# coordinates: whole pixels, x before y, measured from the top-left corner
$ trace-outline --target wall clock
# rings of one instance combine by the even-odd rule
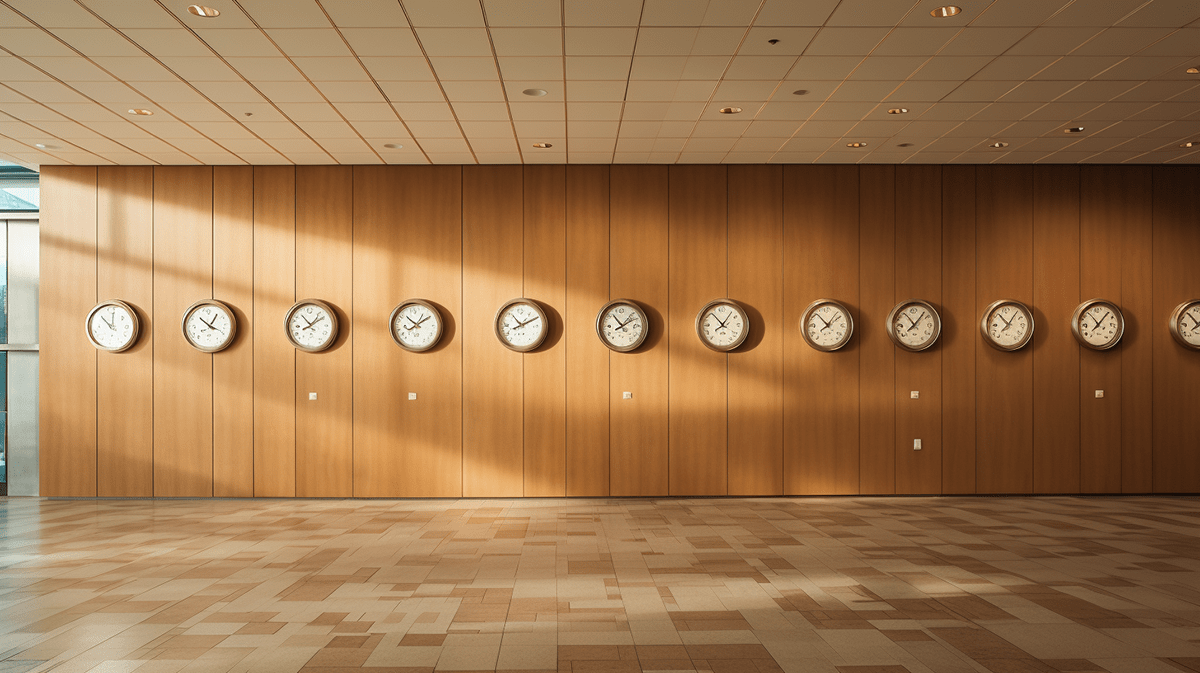
[[[803,312],[800,323],[801,334],[810,347],[818,351],[829,352],[842,348],[850,341],[854,328],[852,316],[844,305],[831,299],[820,299],[811,303]]]
[[[232,344],[236,335],[237,325],[233,310],[228,305],[216,300],[201,300],[190,306],[183,315],[182,328],[185,339],[194,348],[202,352],[213,353],[223,350]]]
[[[636,302],[626,299],[620,299],[610,302],[600,309],[595,324],[597,334],[601,341],[610,349],[619,352],[631,352],[640,347],[649,333],[649,326],[645,311]]]
[[[930,303],[919,300],[910,300],[896,305],[889,314],[887,321],[887,331],[889,336],[897,346],[908,351],[917,352],[930,348],[940,336],[941,326],[940,315]]]
[[[990,345],[1002,351],[1016,351],[1028,344],[1032,337],[1034,329],[1034,321],[1031,309],[1016,300],[999,300],[988,306],[984,311],[980,326],[984,340]]]
[[[1114,303],[1101,299],[1093,299],[1079,304],[1072,317],[1072,330],[1076,338],[1084,347],[1099,351],[1111,349],[1118,344],[1122,337],[1125,325],[1122,312]]]
[[[400,347],[411,352],[423,352],[432,349],[439,341],[443,332],[443,322],[440,312],[429,302],[419,299],[408,299],[401,303],[392,312],[389,321],[391,336]]]
[[[543,311],[536,301],[525,298],[518,298],[506,302],[497,312],[495,319],[495,330],[497,338],[506,347],[517,352],[529,352],[539,347],[545,339],[548,332],[547,320]]]
[[[727,352],[736,349],[746,340],[751,327],[749,319],[743,307],[731,299],[722,298],[712,301],[705,305],[697,315],[695,323],[698,336],[703,344],[714,351]]]
[[[1172,313],[1169,324],[1170,332],[1177,342],[1186,348],[1194,350],[1200,350],[1200,299],[1195,299],[1180,304]]]
[[[338,333],[338,323],[335,311],[325,302],[314,299],[305,299],[295,304],[285,315],[285,329],[288,339],[297,349],[308,352],[320,352],[330,347],[336,340]]]
[[[89,340],[97,349],[112,352],[120,352],[131,348],[136,342],[140,333],[140,321],[136,311],[127,303],[117,300],[108,300],[100,303],[91,310],[86,319],[85,327]]]

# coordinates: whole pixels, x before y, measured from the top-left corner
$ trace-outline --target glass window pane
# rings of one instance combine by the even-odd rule
[[[0,411],[0,483],[6,483],[6,428],[7,414]]]
[[[7,411],[7,352],[0,352],[0,412]]]
[[[8,285],[7,260],[8,230],[6,221],[0,221],[0,344],[8,344]]]

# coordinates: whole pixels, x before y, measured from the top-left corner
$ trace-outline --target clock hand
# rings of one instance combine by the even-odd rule
[[[913,330],[925,316],[926,314],[924,311],[921,316],[917,320],[912,322],[912,325],[905,332],[909,332]]]
[[[830,328],[831,321],[826,321],[821,317],[819,313],[814,313],[815,316],[824,323],[825,327],[818,331],[823,331]]]
[[[721,319],[714,314],[716,313],[710,312],[709,316],[711,316],[716,320],[717,320],[721,327],[721,328],[725,328],[725,323],[720,320]]]
[[[432,316],[430,315],[425,315],[421,320],[414,323],[414,327],[418,326],[422,324]]]
[[[102,314],[99,316],[103,320],[110,329],[111,330],[115,331],[115,329],[112,323],[105,319]]]
[[[1106,313],[1103,318],[1096,322],[1094,329],[1099,327],[1110,314],[1111,316],[1111,311],[1106,312]]]
[[[315,320],[311,322],[308,326],[303,329],[305,330],[310,329],[313,327],[319,322],[324,319],[324,316],[320,316]]]

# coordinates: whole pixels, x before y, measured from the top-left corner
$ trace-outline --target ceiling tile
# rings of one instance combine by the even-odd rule
[[[999,56],[973,76],[972,80],[1023,80],[1032,77],[1059,59],[1054,56]]]
[[[896,81],[845,81],[836,90],[832,92],[828,100],[836,101],[878,102],[886,98],[902,84]]]
[[[412,30],[406,27],[383,27],[381,28],[345,28],[340,31],[350,45],[353,52],[359,56],[424,56],[417,42]]]
[[[1196,47],[1200,42],[1200,28],[1186,28],[1174,32],[1147,46],[1138,53],[1139,56],[1167,56],[1196,57],[1200,50]],[[1152,35],[1146,35],[1145,31],[1152,31],[1156,29],[1144,29],[1137,35],[1129,36],[1123,46],[1133,48],[1149,40]],[[1132,29],[1113,28],[1106,32],[1115,32],[1119,35]]]
[[[139,56],[144,54],[141,50],[118,32],[105,27],[106,28],[59,28],[52,31],[56,37],[66,42],[80,52],[87,56]]]
[[[757,26],[750,28],[737,54],[742,55],[777,56],[783,55],[799,56],[805,51],[818,31],[816,27]],[[773,45],[770,40],[778,40]]]
[[[632,58],[628,57],[604,56],[566,56],[566,72],[568,80],[624,80],[629,76]]]
[[[969,79],[989,63],[994,58],[990,56],[956,56],[952,57],[938,56],[930,59],[924,63],[920,69],[911,75],[912,79],[925,80],[962,80]]]
[[[401,3],[409,18],[410,23],[416,27],[483,27],[484,23],[480,4],[478,0],[403,0]]]
[[[957,35],[961,28],[955,27],[897,27],[888,35],[872,54],[876,56],[927,56],[936,54],[945,45]]]
[[[211,99],[219,103],[237,103],[241,102],[254,103],[264,102],[263,97],[252,87],[244,82],[194,82],[193,85]]]
[[[424,58],[412,57],[364,57],[360,60],[373,78],[377,80],[400,81],[431,81],[435,79],[429,64]],[[447,62],[447,68],[451,67],[450,62]],[[493,65],[493,75],[495,74]]]
[[[96,57],[93,61],[119,79],[127,81],[176,81],[177,77],[153,60],[146,58],[120,57]]]
[[[997,26],[1034,27],[1041,24],[1065,6],[1074,3],[1074,0],[1003,0],[989,5],[986,10],[971,22],[976,26]]]
[[[624,101],[627,83],[624,79],[614,81],[567,81],[567,101]]]
[[[644,0],[641,16],[641,26],[698,26],[702,24],[708,0]]]
[[[513,126],[511,122],[507,121],[464,121],[460,122],[462,130],[471,139],[485,138],[505,138],[515,142]]]
[[[534,26],[562,26],[562,16],[560,0],[482,0],[488,25],[517,27]]]
[[[1200,19],[1200,5],[1192,0],[1155,0],[1143,5],[1141,9],[1122,21],[1120,25],[1125,26],[1168,27],[1176,28],[1185,26]]]
[[[256,29],[198,29],[196,32],[202,40],[218,53],[226,57],[280,57],[280,52],[262,32]]]
[[[559,102],[537,102],[509,101],[509,108],[513,120],[565,120],[564,105]]]
[[[567,103],[567,116],[572,122],[576,120],[616,120],[621,118],[623,104],[616,102],[608,103]]]
[[[1100,27],[1051,26],[1035,28],[1007,51],[1007,55],[1061,55],[1070,53],[1099,35],[1104,30]]]
[[[501,82],[507,95],[510,100],[535,101],[546,102],[564,100],[562,81],[542,81],[508,79]],[[546,92],[545,95],[539,96],[523,94],[525,90],[538,89]]]
[[[327,81],[313,83],[327,99],[334,103],[355,102],[384,102],[384,97],[374,83],[368,82]]]
[[[388,103],[346,103],[336,102],[335,106],[344,118],[352,122],[360,122],[393,121],[399,117]]]
[[[792,136],[800,127],[804,121],[768,121],[759,119],[752,122],[743,135],[743,138],[755,137],[774,138],[784,138]]]
[[[513,153],[517,152],[517,145],[515,137],[512,137],[511,126],[508,129],[508,137],[503,137],[469,136],[468,140],[471,147],[476,153],[504,153],[509,152]]]
[[[1166,73],[1170,73],[1180,79],[1192,79],[1196,77],[1187,75],[1185,71],[1190,61],[1174,56],[1160,56],[1154,57],[1134,56],[1123,60],[1095,77],[1098,79],[1135,81],[1139,82],[1156,78]]]
[[[101,69],[84,59],[67,57],[42,57],[30,56],[27,60],[35,66],[45,71],[57,79],[67,81],[112,81],[112,77]]]
[[[775,80],[760,81],[740,80],[738,81],[725,81],[720,83],[716,90],[715,97],[719,99],[740,99],[764,101],[768,100],[781,83]]]
[[[205,58],[185,57],[160,57],[159,61],[180,78],[190,82],[207,81],[241,81],[242,77],[225,64],[220,58],[214,56]]]
[[[473,80],[498,79],[497,65],[494,58],[473,56],[459,57],[444,56],[429,58],[439,80]]]
[[[73,2],[48,2],[44,0],[8,0],[8,4],[15,10],[34,22],[46,28],[101,28],[105,25],[83,7]]]
[[[265,58],[261,57],[249,58],[227,58],[227,63],[248,80],[261,82],[278,81],[304,81],[304,75],[290,62],[284,58]]]
[[[963,83],[945,96],[943,100],[952,101],[981,102],[994,102],[1021,83],[1014,81],[969,81]]]
[[[206,102],[204,96],[190,85],[183,82],[144,82],[137,85],[137,90],[147,97],[159,103],[199,103]]]
[[[393,101],[393,107],[406,123],[412,121],[440,121],[453,123],[454,118],[451,107],[448,103],[424,102],[407,102]]]
[[[345,28],[386,28],[407,27],[408,23],[400,4],[394,0],[321,0],[321,5],[332,19],[335,25]]]
[[[292,59],[296,66],[310,79],[314,81],[339,82],[364,82],[370,80],[369,76],[357,59],[350,57],[327,57],[323,58],[306,57]]]
[[[638,32],[637,28],[627,27],[567,27],[565,31],[565,42],[566,54],[572,56],[597,56],[610,55],[625,56],[633,53]]]
[[[898,89],[888,96],[887,100],[894,102],[929,102],[940,101],[960,86],[959,81],[911,80],[902,84]]]
[[[914,3],[895,0],[842,0],[824,25],[831,26],[893,26],[901,21],[912,8]]]
[[[615,119],[610,120],[581,120],[577,121],[573,120],[569,121],[567,127],[571,134],[582,137],[615,137],[618,131],[619,121]]]
[[[435,82],[403,82],[379,81],[379,85],[390,100],[395,101],[442,102],[445,98],[439,85]]]
[[[821,102],[792,102],[771,102],[762,108],[755,119],[765,121],[779,121],[798,122],[806,120],[821,106]]]
[[[505,101],[505,92],[498,81],[445,81],[442,85],[447,97],[452,102],[467,101],[474,102]]]
[[[703,26],[732,26],[743,27],[747,25],[753,20],[758,9],[756,3],[743,0],[708,0],[707,7],[702,22]]]
[[[52,35],[37,28],[16,28],[0,27],[0,45],[12,53],[27,57],[32,56],[60,56],[67,57],[76,56],[75,52]]]
[[[756,26],[823,26],[838,5],[840,0],[765,0],[755,22]]]
[[[1005,27],[979,27],[971,26],[966,28],[939,53],[943,56],[976,55],[996,56],[1005,52],[1022,39],[1029,33],[1029,29]]]
[[[726,79],[737,80],[781,80],[786,76],[796,62],[795,58],[791,56],[770,56],[740,55],[733,58],[725,75]]]
[[[912,57],[890,56],[892,57],[870,56],[863,60],[855,70],[850,75],[850,79],[873,80],[882,80],[886,79],[899,80],[906,79],[926,62],[927,57],[918,56]]]
[[[331,28],[324,29],[308,28],[270,29],[266,31],[268,35],[289,57],[348,57],[352,55],[338,31]]]
[[[490,32],[497,56],[545,56],[562,57],[563,33],[560,28],[492,28]]]
[[[848,76],[863,60],[865,56],[846,56],[824,57],[802,56],[787,76],[787,80],[798,81],[826,81],[841,80]]]
[[[637,26],[642,12],[642,0],[606,0],[600,3],[593,0],[563,0],[565,11],[564,20],[566,26],[606,26],[610,27],[625,26]]]
[[[805,53],[813,56],[862,55],[867,54],[886,37],[889,32],[887,28],[859,27],[833,27],[820,29]]]
[[[563,59],[559,57],[501,57],[497,59],[503,79],[562,81],[563,77]]]
[[[276,103],[299,103],[303,102],[318,103],[323,102],[321,95],[312,85],[306,82],[260,82],[255,84],[257,89],[270,100]]]
[[[1107,70],[1125,58],[1121,56],[1065,56],[1032,77],[1038,80],[1050,80],[1069,81],[1073,84],[1092,78]]]
[[[238,0],[238,4],[263,28],[327,28],[330,24],[318,2],[290,0]]]
[[[635,54],[641,56],[685,56],[690,55],[698,33],[699,27],[652,27],[648,26],[640,29],[637,34]]]

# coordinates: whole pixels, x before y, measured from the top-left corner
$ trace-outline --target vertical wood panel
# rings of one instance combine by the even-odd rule
[[[254,167],[254,304],[253,309],[254,331],[254,495],[260,497],[290,497],[296,495],[296,350],[283,332],[283,321],[286,313],[296,300],[295,289],[296,267],[295,169],[291,167],[259,167]]]
[[[1033,355],[1030,346],[1015,352],[1003,352],[981,343],[977,351],[976,373],[977,455],[977,488],[980,493],[1029,493],[1033,486]],[[992,301],[1014,298],[1033,309],[1033,191],[1032,168],[1028,166],[977,167],[977,303],[974,320],[979,321],[983,311]],[[1041,330],[1043,320],[1036,320],[1035,330]]]
[[[463,495],[470,497],[513,497],[523,495],[523,356],[502,346],[494,334],[494,315],[505,301],[523,296],[522,169],[518,166],[470,166],[463,168],[463,242],[464,408]]]
[[[943,411],[942,492],[949,494],[976,493],[976,349],[987,347],[980,342],[978,307],[976,300],[976,170],[975,166],[948,166],[943,168],[942,179],[943,312],[943,332],[939,341],[943,357]]]
[[[462,298],[462,169],[456,166],[418,167],[355,167],[354,172],[354,273],[353,338],[354,378],[354,494],[359,497],[457,497],[462,495],[463,367]],[[395,344],[389,333],[389,314],[403,299],[424,298],[438,307],[443,319],[443,334],[437,346],[424,353],[408,353]],[[408,401],[408,392],[417,392],[418,400]]]
[[[728,272],[727,221],[727,176],[725,166],[674,166],[669,169],[669,270],[669,379],[668,383],[669,493],[673,495],[723,495],[727,493],[727,398],[728,392],[727,355],[707,348],[700,342],[695,329],[696,313],[711,300],[726,296]]]
[[[254,465],[253,442],[254,431],[253,292],[254,244],[253,219],[253,167],[213,167],[213,297],[231,306],[238,323],[238,334],[231,346],[213,356],[213,495],[217,497],[251,497],[254,493]]]
[[[668,314],[668,189],[667,168],[662,166],[615,165],[611,168],[610,181],[610,296],[635,300],[646,310],[651,331],[642,347],[633,353],[615,354],[610,357],[610,435],[611,495],[618,496],[660,495],[668,493],[668,326],[664,317]],[[621,398],[624,391],[633,393],[631,400]]]
[[[41,174],[40,253],[39,318],[39,486],[42,497],[94,497],[97,492],[97,351],[89,341],[83,328],[88,312],[97,304],[97,168],[91,167],[46,166]]]
[[[565,338],[568,351],[566,363],[566,495],[571,496],[609,496],[609,350],[601,343],[594,330],[594,320],[598,311],[609,299],[609,166],[569,166],[566,176],[566,274],[566,301]]]
[[[544,344],[538,350],[523,355],[524,408],[524,495],[548,497],[566,495],[566,364],[569,345],[564,338],[564,317],[566,313],[566,165],[526,166],[524,170],[524,293],[540,302],[547,312],[549,333]]]
[[[797,329],[805,307],[816,299],[831,298],[847,305],[855,322],[859,321],[859,175],[857,166],[786,166],[784,170],[784,298],[785,302],[784,439],[784,490],[786,494],[853,494],[859,491],[859,410],[860,336],[858,330],[847,346],[833,353],[817,352],[806,345]]]
[[[1033,196],[1033,308],[1036,319],[1036,328],[1032,342],[1034,423],[1033,448],[1033,489],[1039,493],[1074,493],[1080,491],[1080,348],[1072,333],[1070,318],[1080,299],[1080,215],[1079,168],[1075,166],[1040,166],[1035,169]],[[1084,254],[1084,271],[1091,267],[1092,255]],[[1083,445],[1090,454],[1096,447],[1086,440]]]
[[[1121,491],[1128,493],[1145,493],[1153,491],[1153,335],[1162,329],[1162,317],[1156,313],[1153,298],[1153,174],[1150,166],[1124,166],[1106,170],[1102,179],[1111,193],[1121,195],[1120,202],[1112,205],[1122,224],[1121,303],[1126,322],[1121,348],[1122,377],[1121,382]]]
[[[860,346],[860,493],[889,494],[895,492],[895,347],[887,335],[885,321],[896,300],[895,217],[895,167],[888,165],[867,165],[860,168],[860,204],[859,221],[861,245],[860,250],[860,309],[856,318],[856,331]]]
[[[296,168],[296,264],[295,291],[298,298],[316,297],[330,304],[338,314],[339,336],[330,348],[319,353],[296,352],[296,495],[302,497],[350,497],[353,493],[353,421],[352,394],[353,340],[352,236],[353,168],[336,166],[304,166]],[[309,400],[309,392],[317,392],[317,401]]]
[[[729,166],[728,227],[729,265],[729,294],[745,306],[754,322],[754,329],[744,346],[729,355],[728,389],[728,490],[731,495],[781,495],[783,491],[783,343],[784,337],[782,272],[783,254],[783,171],[781,166],[739,166]]]
[[[945,334],[937,343],[925,351],[914,353],[895,348],[895,406],[895,493],[937,494],[942,490],[942,363]],[[930,302],[945,319],[946,308],[943,303],[942,208],[942,168],[937,166],[905,166],[896,168],[895,249],[895,298],[897,302],[915,298]],[[913,439],[922,439],[922,450],[913,450]],[[910,399],[913,390],[919,391],[919,399]]]
[[[161,497],[192,497],[212,495],[213,356],[193,349],[179,331],[170,334],[164,330],[154,344],[154,495]],[[154,171],[154,317],[163,324],[179,324],[186,309],[200,299],[211,298],[213,290],[212,167],[156,167]]]
[[[153,396],[154,322],[150,314],[153,306],[153,167],[102,167],[97,170],[97,296],[122,299],[136,309],[141,323],[141,336],[133,347],[121,353],[97,353],[97,495],[104,497],[149,497],[153,495]]]

